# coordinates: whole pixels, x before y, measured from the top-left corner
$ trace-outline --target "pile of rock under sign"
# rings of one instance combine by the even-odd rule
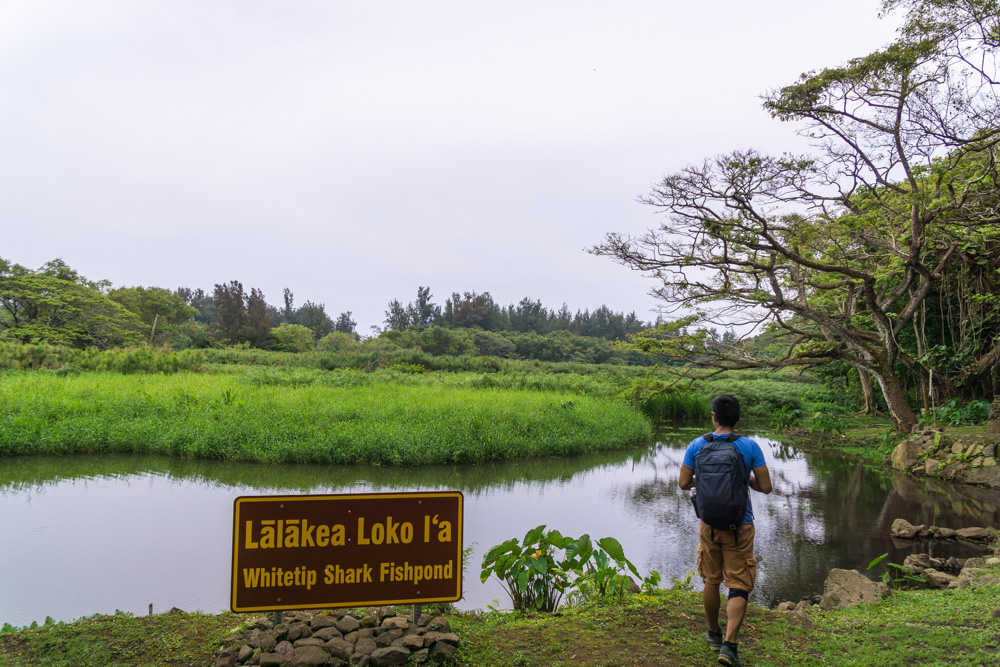
[[[216,667],[235,667],[240,664],[264,667],[390,667],[399,665],[432,663],[449,664],[453,662],[459,642],[458,637],[451,633],[447,618],[423,614],[414,624],[411,618],[398,615],[393,607],[380,607],[359,618],[342,610],[325,611],[314,614],[302,611],[285,613],[283,622],[276,626],[270,618],[259,619],[244,630],[224,639],[224,649],[216,661]]]

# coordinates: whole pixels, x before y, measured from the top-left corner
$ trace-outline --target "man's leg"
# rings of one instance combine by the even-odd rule
[[[706,583],[703,590],[703,604],[705,611],[709,630],[713,632],[720,632],[719,620],[718,622],[721,602],[719,588],[719,584],[710,584]],[[729,612],[729,608],[727,604],[727,615]]]
[[[737,636],[744,619],[747,603],[747,598],[737,595],[733,595],[731,590],[726,608],[727,612],[727,626],[725,636],[725,641],[733,643],[737,643]],[[719,596],[716,590],[716,615],[718,614]]]

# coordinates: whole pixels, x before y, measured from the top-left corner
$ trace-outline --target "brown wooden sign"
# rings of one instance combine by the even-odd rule
[[[231,609],[238,612],[458,601],[462,597],[463,499],[461,492],[431,492],[425,493],[264,496],[241,496],[234,501],[234,514]]]

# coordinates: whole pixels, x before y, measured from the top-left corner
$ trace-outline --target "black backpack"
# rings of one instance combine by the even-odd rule
[[[743,456],[732,443],[741,436],[734,433],[717,440],[712,432],[703,436],[707,443],[701,448],[695,463],[694,471],[696,483],[695,509],[699,518],[713,529],[713,539],[715,530],[732,530],[734,534],[734,546],[738,540],[738,530],[745,517],[749,491],[748,485],[750,472]]]

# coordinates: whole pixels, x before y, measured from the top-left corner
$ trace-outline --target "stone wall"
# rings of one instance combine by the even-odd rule
[[[991,405],[991,408],[987,425],[987,435],[993,438],[994,443],[1000,442],[1000,396],[997,396]]]
[[[979,443],[954,441],[940,429],[925,429],[916,432],[894,449],[891,455],[891,466],[896,469],[965,483],[986,485],[992,488],[1000,488],[1000,467],[998,463],[996,442]],[[994,403],[994,408],[998,406],[999,401]]]
[[[397,615],[393,607],[381,607],[359,617],[337,610],[315,614],[302,611],[285,613],[283,623],[275,625],[270,618],[262,618],[252,623],[245,630],[224,639],[225,648],[216,661],[216,667],[235,667],[239,665],[270,667],[388,667],[399,665],[432,664],[452,664],[459,642],[458,637],[451,633],[447,619],[424,614],[415,623],[409,618]]]

